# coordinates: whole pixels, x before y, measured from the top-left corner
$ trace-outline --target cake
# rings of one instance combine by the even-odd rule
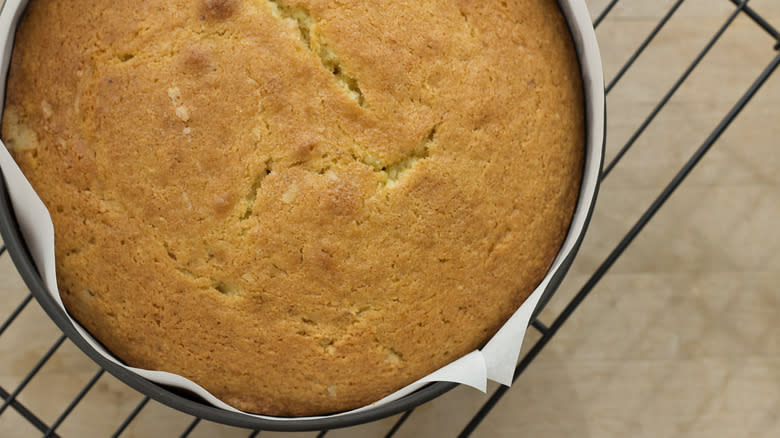
[[[584,159],[584,106],[580,71],[568,27],[555,1],[545,0],[467,1],[275,0],[32,0],[18,28],[8,83],[1,138],[49,210],[54,224],[58,289],[68,312],[121,361],[131,366],[172,372],[187,377],[230,405],[248,412],[281,416],[328,414],[367,405],[484,345],[539,284],[560,248],[577,202]]]

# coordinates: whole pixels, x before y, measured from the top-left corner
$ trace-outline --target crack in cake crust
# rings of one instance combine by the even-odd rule
[[[300,39],[304,46],[318,57],[323,67],[328,70],[347,92],[350,98],[364,108],[368,105],[356,78],[348,74],[345,70],[340,59],[321,34],[317,32],[317,21],[306,8],[298,6],[290,6],[279,0],[266,0],[275,17],[294,21],[300,33]]]

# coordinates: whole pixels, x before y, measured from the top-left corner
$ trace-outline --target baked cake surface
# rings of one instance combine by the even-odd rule
[[[54,223],[59,290],[69,312],[114,354],[129,365],[183,374],[238,409],[272,415],[326,414],[366,405],[483,345],[531,293],[548,269],[565,236],[578,194],[584,155],[583,96],[576,55],[563,16],[553,0],[461,1],[311,0],[32,0],[19,28],[11,67],[2,130],[3,140],[50,211]]]

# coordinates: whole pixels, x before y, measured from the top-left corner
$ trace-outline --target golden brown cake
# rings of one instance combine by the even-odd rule
[[[115,355],[131,366],[174,372],[190,378],[224,401],[248,412],[289,416],[332,413],[369,404],[483,345],[539,284],[560,247],[577,200],[584,158],[584,108],[578,63],[566,23],[554,0],[467,1],[304,0],[32,0],[17,33],[2,129],[3,140],[50,211],[54,223],[59,290],[68,311]]]

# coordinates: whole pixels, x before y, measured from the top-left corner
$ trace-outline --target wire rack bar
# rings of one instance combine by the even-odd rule
[[[513,380],[517,379],[544,347],[579,305],[588,295],[602,278],[670,197],[741,112],[780,64],[780,55],[777,55],[764,70],[731,110],[662,192],[609,255],[574,298],[554,322],[548,334],[544,336],[538,341],[521,361],[516,370]],[[481,422],[508,390],[507,386],[502,386],[495,392],[463,430],[458,437],[467,437],[471,435]]]
[[[65,339],[65,335],[63,333],[58,339],[50,348],[16,388],[9,396],[4,398],[4,402],[0,407],[0,416],[4,411],[10,405],[46,363],[62,344]]]
[[[611,0],[611,1],[598,16],[593,22],[594,28],[597,28],[599,25],[607,16],[617,4],[620,0]]]
[[[61,425],[73,410],[80,402],[96,383],[103,374],[104,374],[105,370],[101,368],[90,380],[85,386],[69,404],[63,412],[52,425],[48,431],[44,434],[44,438],[48,438],[52,436],[57,428]]]
[[[0,327],[0,337],[5,332],[26,307],[32,299],[32,294],[29,294],[15,309],[2,325]]]
[[[145,396],[133,410],[130,414],[122,423],[112,435],[112,438],[118,438],[126,429],[130,424],[138,415],[141,411],[147,404],[150,400],[149,396]]]
[[[658,34],[674,15],[685,0],[677,0],[677,1],[645,39],[637,49],[609,83],[606,88],[606,92],[609,93],[621,79]]]
[[[651,124],[655,118],[688,78],[725,32],[731,24],[744,9],[749,0],[744,0],[739,3],[737,8],[729,17],[685,71],[646,118],[626,143],[619,151],[609,164],[605,167],[602,178],[606,178],[611,172],[622,158]]]
[[[535,328],[539,333],[543,335],[547,333],[550,329],[543,323],[538,319],[535,318],[531,323],[531,326]]]
[[[408,419],[414,411],[414,409],[405,412],[396,422],[388,432],[385,437],[390,438],[396,434],[400,428]]]
[[[744,12],[757,24],[771,36],[776,40],[780,40],[780,32],[775,28],[766,20],[759,14],[755,10],[750,7],[745,7]],[[736,5],[739,3],[739,0],[729,0]],[[775,49],[779,48],[775,45]]]
[[[195,417],[194,419],[180,436],[180,438],[187,438],[194,430],[200,422],[202,420],[199,418]]]
[[[249,436],[248,438],[255,438],[259,435],[261,431],[259,430],[254,430]]]
[[[50,427],[46,424],[37,416],[20,402],[17,400],[13,400],[10,405],[13,408],[24,418],[41,432],[45,433]],[[5,399],[11,395],[7,391],[0,387],[0,398]]]

